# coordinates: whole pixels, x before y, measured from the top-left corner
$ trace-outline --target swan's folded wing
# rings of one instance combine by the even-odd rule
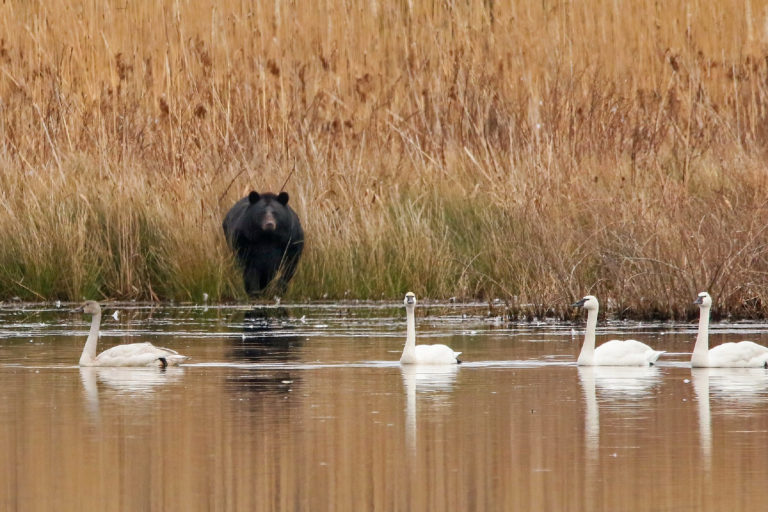
[[[185,359],[185,356],[180,356],[176,351],[161,347],[157,347],[147,341],[143,343],[138,343],[115,346],[99,354],[95,361],[98,366],[146,366],[155,364],[161,356],[166,358],[170,364],[177,364]]]
[[[656,361],[663,351],[656,351],[646,344],[636,340],[611,340],[602,344],[595,349],[595,360],[598,365],[633,366],[643,366],[648,365]]]
[[[449,347],[443,344],[436,344],[432,345],[416,345],[416,359],[419,364],[453,364],[457,363],[457,358],[459,353],[455,352]]]
[[[765,365],[768,360],[768,348],[750,341],[742,341],[740,342],[730,342],[724,343],[713,348],[709,352],[709,360],[710,366],[717,367],[761,367]]]
[[[109,354],[101,353],[96,359],[96,365],[101,366],[120,367],[118,366],[135,367],[157,365],[160,363],[157,355],[149,352],[142,352],[144,353],[127,354],[119,356],[115,354]]]

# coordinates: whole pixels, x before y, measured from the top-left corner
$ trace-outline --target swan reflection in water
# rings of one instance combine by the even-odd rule
[[[660,380],[660,370],[654,366],[646,367],[578,366],[578,374],[583,390],[586,404],[585,421],[585,435],[587,455],[590,460],[596,460],[599,452],[599,407],[597,398],[596,387],[600,390],[601,399],[605,405],[610,405],[623,408],[639,406],[642,399],[647,398],[654,387]]]
[[[447,398],[447,394],[452,392],[458,372],[458,365],[401,365],[400,369],[407,400],[406,407],[406,440],[408,451],[413,454],[416,447],[416,398],[417,392],[431,395],[439,401],[443,398]]]
[[[742,413],[751,408],[762,408],[768,395],[768,371],[761,368],[692,368],[691,373],[697,405],[701,452],[707,470],[711,470],[712,437],[710,403],[710,397],[722,402],[726,411],[730,412]]]
[[[182,367],[169,367],[164,369],[151,367],[79,367],[80,376],[89,410],[93,413],[98,413],[99,405],[99,384],[118,395],[137,397],[151,394],[161,387],[172,383],[179,382],[183,377],[186,370]]]

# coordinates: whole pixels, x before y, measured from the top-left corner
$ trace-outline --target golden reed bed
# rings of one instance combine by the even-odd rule
[[[290,298],[400,298],[407,288],[426,298],[503,298],[513,314],[564,314],[575,297],[594,292],[620,314],[671,317],[695,313],[691,300],[705,288],[715,297],[720,311],[742,316],[763,315],[768,307],[768,179],[765,154],[768,138],[768,5],[746,1],[735,7],[695,1],[481,2],[268,2],[211,1],[125,2],[120,0],[73,6],[50,2],[11,1],[0,4],[0,286],[1,298],[47,299],[116,298],[199,300],[205,291],[214,301],[242,296],[240,280],[221,232],[220,221],[231,204],[250,189],[278,191],[284,182],[308,235],[304,258],[289,291]]]

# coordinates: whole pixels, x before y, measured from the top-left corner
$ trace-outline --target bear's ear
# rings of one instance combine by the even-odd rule
[[[255,191],[251,191],[248,196],[249,202],[251,204],[258,202],[260,198],[259,194]]]
[[[280,192],[277,198],[278,202],[282,204],[283,205],[287,205],[287,204],[289,200],[289,196],[287,192]]]

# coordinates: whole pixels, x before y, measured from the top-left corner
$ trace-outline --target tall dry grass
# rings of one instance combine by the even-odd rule
[[[248,189],[278,190],[284,182],[308,234],[305,255],[289,292],[293,298],[394,298],[411,288],[421,297],[502,297],[514,311],[565,313],[569,301],[590,291],[611,300],[619,314],[683,316],[696,292],[708,288],[722,313],[762,316],[768,307],[768,267],[766,151],[768,144],[768,3],[747,0],[737,6],[695,1],[639,2],[401,2],[255,3],[191,0],[160,2],[92,2],[77,6],[13,0],[0,5],[0,240],[0,295],[37,299],[99,297],[199,299],[204,291],[216,299],[242,297],[240,279],[221,235],[220,221],[229,206]]]

